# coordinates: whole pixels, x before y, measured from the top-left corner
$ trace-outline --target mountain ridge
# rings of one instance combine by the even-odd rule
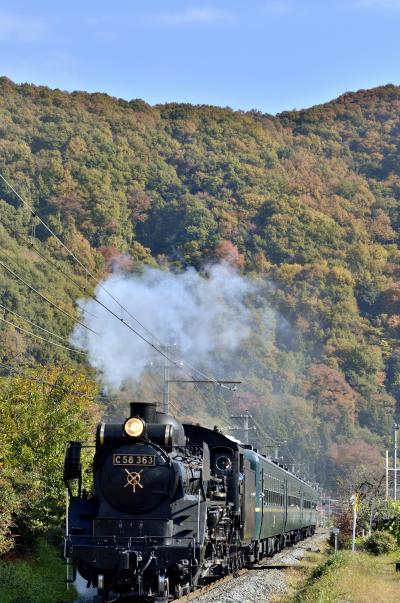
[[[0,82],[7,83],[14,87],[30,87],[40,90],[55,92],[65,94],[69,96],[88,96],[103,97],[112,100],[130,104],[138,103],[144,107],[153,108],[165,107],[172,105],[188,106],[194,108],[208,108],[226,110],[230,112],[241,114],[260,115],[266,117],[277,118],[282,115],[294,113],[303,113],[321,107],[326,107],[332,104],[364,96],[372,96],[382,91],[386,91],[392,89],[399,91],[400,85],[395,84],[390,82],[369,88],[360,88],[356,90],[348,90],[329,100],[320,103],[316,103],[307,107],[288,109],[283,109],[275,113],[264,112],[256,107],[249,109],[234,109],[229,106],[216,105],[204,103],[197,103],[170,101],[162,103],[151,104],[144,99],[137,97],[129,99],[112,95],[110,93],[98,91],[94,92],[88,92],[84,90],[73,90],[69,91],[58,87],[53,88],[44,84],[36,84],[29,82],[25,82],[17,83],[4,74],[0,76]]]

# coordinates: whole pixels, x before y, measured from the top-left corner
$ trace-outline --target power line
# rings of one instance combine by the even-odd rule
[[[60,312],[62,313],[75,322],[75,321],[86,329],[97,335],[100,335],[98,333],[77,319],[68,312],[59,306],[54,302],[41,293],[27,282],[27,281],[17,274],[2,261],[0,259],[0,265],[7,271],[15,278],[21,282],[32,291],[34,292],[45,301]]]
[[[211,382],[207,379],[208,380],[202,380],[196,379],[198,380],[190,379],[192,380],[186,379],[188,380],[180,379],[171,379],[167,382],[172,383],[191,383],[202,384]],[[241,381],[225,380],[221,380],[217,382],[221,385],[230,383],[231,384],[239,384],[243,383]]]
[[[8,229],[15,235],[21,239],[28,246],[43,260],[51,266],[58,272],[62,274],[71,282],[81,291],[86,294],[89,294],[92,298],[93,296],[88,293],[87,288],[79,283],[67,272],[54,261],[47,257],[42,253],[39,250],[34,244],[33,241],[31,241],[24,235],[12,227],[3,220],[0,215],[0,221],[4,227]],[[87,310],[88,309],[83,308],[83,311],[92,316],[97,317]]]
[[[226,389],[230,391],[236,391],[237,387],[235,386],[232,388],[224,384],[228,382],[231,383],[233,382],[229,381],[222,381],[216,379],[197,369],[189,364],[186,363],[186,365],[181,363],[176,362],[177,367],[180,363],[181,368],[185,368],[187,366],[189,370],[196,373],[206,379],[206,382],[211,382],[215,384],[220,386],[221,388]]]
[[[251,413],[248,413],[254,424],[261,434],[265,437],[271,440],[275,445],[280,446],[282,442],[276,439],[267,432],[266,432],[264,428],[262,428],[258,422]],[[286,445],[287,451],[288,453],[293,462],[296,463],[296,461],[290,451],[288,447]]]
[[[208,398],[206,398],[205,393],[199,385],[194,384],[194,388],[199,395],[200,395],[204,402],[206,407],[208,406],[208,402],[209,402]],[[231,428],[231,424],[230,426],[229,424],[224,422],[222,428],[227,430],[228,432]]]
[[[56,384],[33,377],[11,365],[0,362],[0,367],[7,369],[11,373],[16,373],[27,379],[34,381],[60,389],[72,394],[90,399],[95,399],[97,398],[109,400],[115,398],[115,396],[109,396],[105,394],[100,393],[94,396],[90,396],[84,392],[77,390],[73,390],[69,388],[58,386]],[[31,366],[27,366],[24,368],[33,370],[37,367]]]
[[[147,374],[153,382],[155,386],[160,393],[163,393],[163,389],[158,383],[155,378],[151,373],[150,370]],[[181,411],[174,402],[170,399],[169,400],[169,405],[173,407],[180,415]],[[195,390],[200,394],[204,401],[206,401],[204,396],[200,389],[194,385]],[[190,383],[194,384],[199,383],[203,383],[200,381],[190,381]],[[182,381],[178,380],[170,380],[169,383],[174,382],[178,383]]]
[[[168,361],[178,367],[183,368],[179,361],[175,361],[167,355],[155,345],[147,340],[127,323],[115,313],[111,310],[94,295],[88,291],[86,287],[82,286],[63,270],[59,269],[55,263],[41,253],[37,249],[26,237],[11,227],[9,227],[11,231],[22,239],[28,245],[46,262],[53,266],[63,274],[84,293],[92,299],[121,322],[129,328],[138,336],[150,345],[157,351],[163,355]],[[3,264],[4,267],[27,286],[31,288],[24,280],[20,278],[10,270]],[[223,382],[217,381],[209,377],[208,377],[206,382],[215,382],[222,386],[223,386]],[[193,367],[192,370],[203,376],[207,376]],[[78,320],[77,323],[83,326],[90,331],[91,329]],[[32,288],[36,293],[41,294]],[[68,313],[67,315],[74,320]],[[152,335],[154,339],[156,338]]]
[[[267,432],[265,430],[263,427],[261,427],[257,420],[254,417],[249,411],[247,411],[248,415],[252,420],[258,431],[268,439],[270,439],[276,445],[280,445],[281,443],[280,441],[276,439]],[[294,459],[293,460],[295,463]]]
[[[146,332],[150,335],[153,341],[149,340],[135,329],[127,322],[124,320],[123,316],[119,316],[102,302],[95,297],[91,296],[105,309],[127,327],[142,340],[149,345],[169,362],[176,366],[183,366],[180,362],[169,357],[161,348],[162,346],[154,334],[148,329],[133,315],[129,311],[126,307],[121,304],[81,261],[63,242],[44,221],[27,201],[22,197],[5,177],[0,172],[0,177],[3,181],[31,213],[31,216],[35,219],[37,218],[44,227],[58,242],[77,263],[84,271],[86,276],[88,276],[103,290],[107,293],[119,307],[123,311],[130,317]],[[209,381],[231,391],[235,390],[221,383],[216,379],[197,369],[189,364],[186,364],[188,368]],[[94,331],[76,319],[79,324],[88,330],[94,332]],[[154,341],[158,341],[158,345],[155,345]]]
[[[147,373],[150,378],[153,382],[160,393],[163,393],[163,389],[162,388],[158,383],[154,376],[152,375],[150,371],[147,372]]]
[[[65,338],[33,322],[27,318],[22,316],[19,314],[0,303],[0,308],[12,314],[18,318],[43,331],[52,336],[62,340],[69,343]]]
[[[40,336],[24,328],[14,324],[13,322],[9,321],[3,317],[0,317],[0,320],[9,325],[22,332],[35,338],[43,341],[54,346],[59,347],[78,354],[84,355],[84,352],[81,351],[50,340]]]
[[[157,339],[154,334],[141,323],[135,316],[130,313],[128,309],[121,304],[108,290],[91,272],[82,262],[63,242],[44,221],[27,201],[22,197],[5,177],[0,172],[0,177],[3,181],[13,192],[23,204],[23,205],[29,209],[33,218],[37,218],[44,227],[58,242],[77,263],[84,270],[85,274],[91,278],[99,287],[107,293],[120,308],[120,309],[124,311],[152,337],[153,339],[157,341]]]
[[[175,403],[171,400],[169,402],[172,407],[179,413],[181,412],[180,410]]]
[[[172,358],[167,354],[158,346],[156,345],[140,333],[133,327],[121,317],[121,318],[112,310],[109,308],[102,302],[95,297],[96,302],[123,324],[130,330],[162,356],[169,362],[175,366],[179,368],[183,369],[184,367],[183,363],[179,361]],[[198,369],[189,365],[186,366],[192,371],[206,378],[208,382],[212,382],[218,385],[223,388],[233,391],[232,389],[221,383],[216,379],[207,375]]]
[[[279,444],[279,441],[274,438],[263,429],[257,421],[256,421],[251,413],[248,413],[253,422],[256,427],[260,432],[263,435],[269,439],[277,445]]]
[[[10,365],[5,364],[0,362],[0,366],[8,370],[10,374],[15,373],[26,379],[34,381],[63,391],[81,397],[85,397],[89,399],[94,399],[94,396],[89,396],[85,393],[78,390],[72,390],[68,388],[43,380],[39,379],[28,374]]]

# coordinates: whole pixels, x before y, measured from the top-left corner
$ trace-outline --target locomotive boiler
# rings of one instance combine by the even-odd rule
[[[251,447],[233,441],[215,429],[211,430],[199,425],[182,424],[170,415],[158,412],[154,404],[135,402],[130,405],[130,416],[122,423],[101,423],[97,428],[95,452],[93,462],[93,486],[90,493],[82,489],[81,442],[69,442],[65,458],[64,479],[70,496],[65,541],[65,556],[73,569],[72,582],[78,571],[97,592],[94,603],[105,603],[112,600],[166,602],[189,592],[197,586],[257,562],[261,557],[272,554],[288,544],[312,534],[316,524],[317,493],[309,484],[274,463]]]

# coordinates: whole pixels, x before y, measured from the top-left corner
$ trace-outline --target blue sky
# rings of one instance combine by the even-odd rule
[[[334,98],[346,91],[372,87],[387,83],[400,84],[400,0],[204,0],[58,0],[0,0],[0,73],[18,82],[29,82],[69,90],[102,91],[125,99],[142,98],[152,104],[171,101],[212,104],[240,109],[255,108],[272,114],[287,109],[308,107]]]

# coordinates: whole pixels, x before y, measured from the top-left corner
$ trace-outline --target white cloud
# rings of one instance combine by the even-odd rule
[[[359,8],[374,8],[391,11],[395,11],[400,10],[400,0],[352,0],[353,5]]]
[[[178,12],[163,13],[158,15],[156,19],[159,23],[167,25],[203,24],[207,23],[224,22],[232,19],[231,13],[209,6],[205,6],[201,7],[191,7]]]
[[[22,42],[31,42],[41,40],[46,29],[44,21],[41,18],[13,13],[0,13],[0,41],[16,40]]]

